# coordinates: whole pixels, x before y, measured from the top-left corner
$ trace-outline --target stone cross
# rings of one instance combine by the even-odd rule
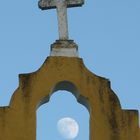
[[[74,7],[82,6],[84,4],[84,0],[40,0],[39,3],[39,8],[43,10],[51,9],[55,9],[56,7],[57,11],[58,24],[59,32],[59,39],[62,40],[68,40],[69,36],[68,38],[68,28],[67,13],[67,8]]]

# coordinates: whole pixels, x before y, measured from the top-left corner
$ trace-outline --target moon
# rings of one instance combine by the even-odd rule
[[[79,126],[77,122],[73,119],[69,117],[67,117],[60,119],[57,123],[57,127],[59,132],[62,136],[63,138],[68,139],[72,139],[76,138],[79,132]]]

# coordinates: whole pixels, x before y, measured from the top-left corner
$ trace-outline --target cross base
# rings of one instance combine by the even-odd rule
[[[74,57],[78,57],[79,56],[78,53],[78,47],[76,43],[75,44],[73,40],[56,40],[56,42],[51,45],[51,49],[50,56],[59,56]]]

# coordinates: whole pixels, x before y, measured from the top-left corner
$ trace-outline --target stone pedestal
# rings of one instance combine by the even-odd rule
[[[56,40],[56,42],[55,43],[51,45],[51,51],[50,56],[59,56],[74,57],[78,57],[78,47],[76,43],[75,44],[73,40]]]

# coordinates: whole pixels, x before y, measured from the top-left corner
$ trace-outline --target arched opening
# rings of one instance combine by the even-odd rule
[[[68,117],[73,119],[78,123],[79,127],[79,132],[76,138],[74,139],[81,140],[89,140],[89,117],[90,119],[89,112],[88,113],[89,109],[88,103],[84,97],[80,96],[80,95],[75,87],[72,83],[68,82],[64,81],[66,82],[61,82],[56,85],[50,95],[52,95],[50,99],[47,97],[43,99],[42,100],[39,105],[37,112],[37,121],[36,136],[36,140],[48,140],[46,139],[61,140],[65,138],[59,133],[57,126],[58,121],[62,118]],[[53,95],[51,94],[54,93]]]

